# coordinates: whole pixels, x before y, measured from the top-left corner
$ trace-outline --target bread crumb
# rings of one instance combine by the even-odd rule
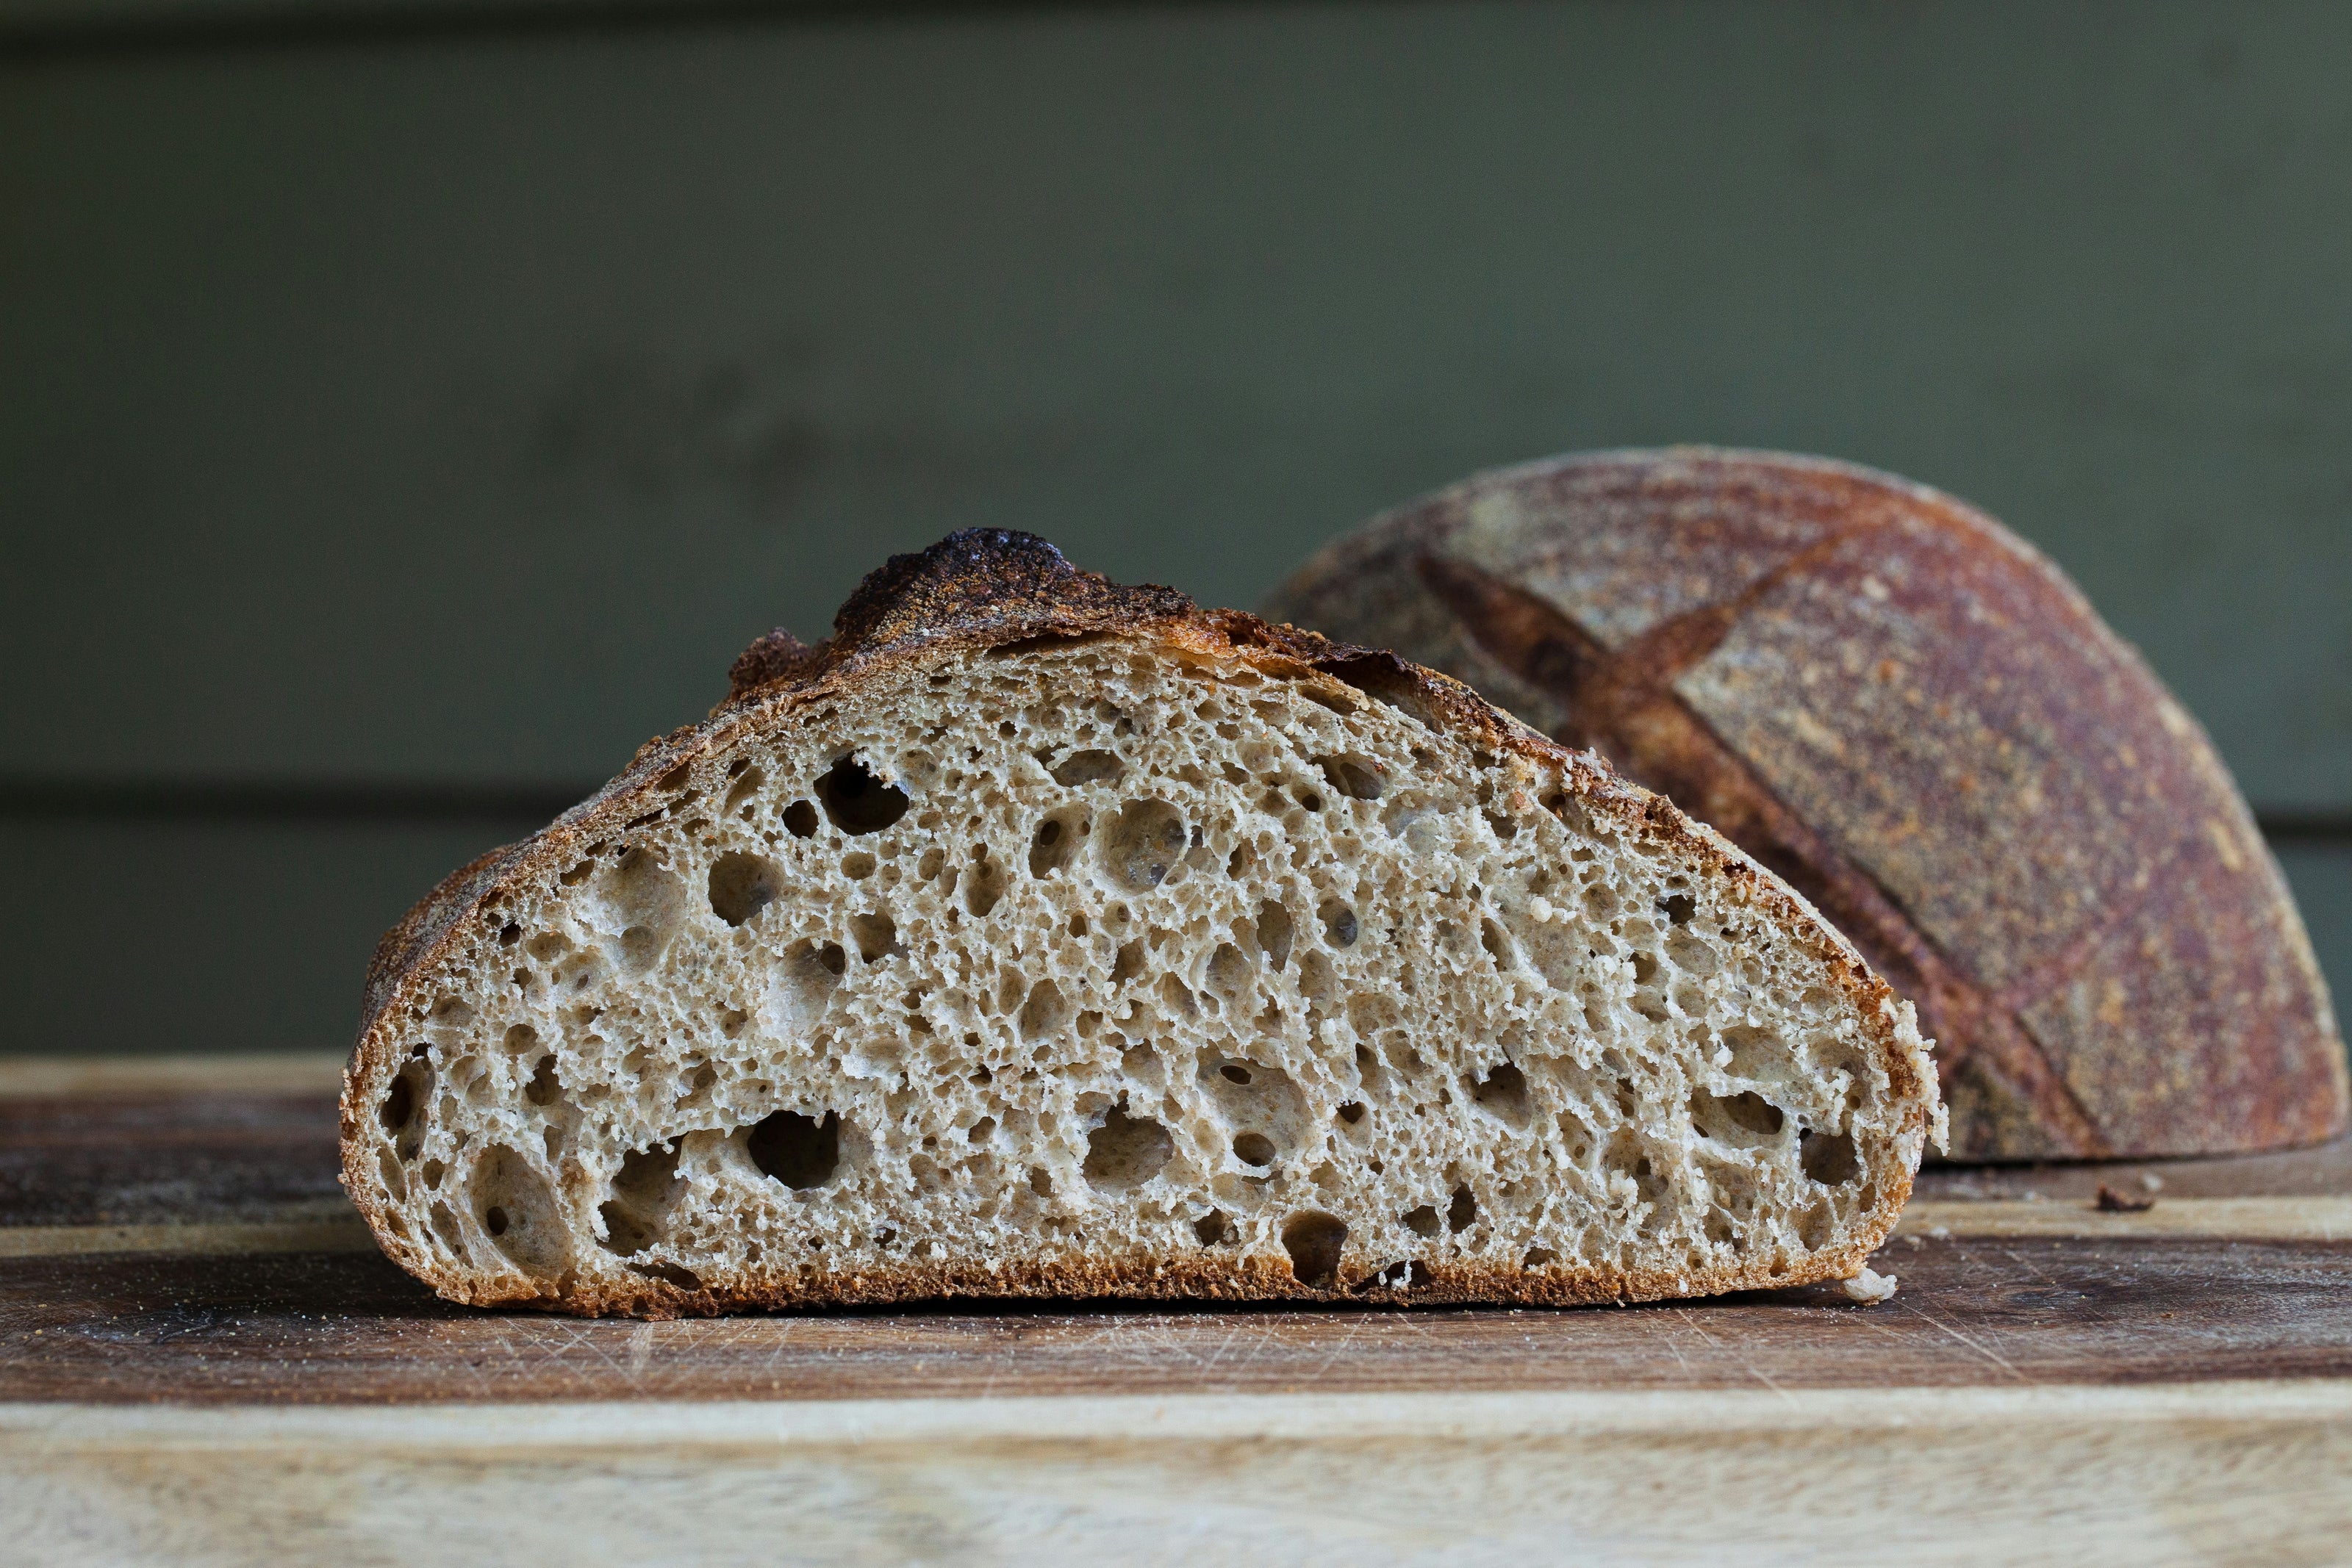
[[[1937,1239],[1948,1239],[1952,1233],[1948,1226],[1938,1224],[1929,1228],[1927,1233],[1930,1238]]]
[[[2151,1193],[2160,1191],[2165,1185],[2162,1177],[2152,1172],[2143,1172],[2138,1179],[2143,1189]]]
[[[2127,1197],[2103,1182],[2098,1187],[2095,1199],[2095,1208],[2102,1213],[2132,1213],[2144,1212],[2153,1207],[2156,1200],[2153,1197]]]
[[[1557,911],[1548,899],[1538,895],[1530,899],[1528,907],[1529,916],[1538,924],[1549,924],[1554,920]]]
[[[1877,1304],[1891,1299],[1896,1291],[1897,1278],[1893,1275],[1880,1275],[1865,1265],[1856,1276],[1842,1281],[1842,1288],[1850,1300],[1860,1304]]]

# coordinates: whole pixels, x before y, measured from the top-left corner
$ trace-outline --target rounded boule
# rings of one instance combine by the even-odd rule
[[[1885,474],[1824,459],[1700,448],[1582,454],[1484,474],[1388,514],[1315,556],[1265,606],[1268,617],[1379,647],[1454,675],[1558,739],[1591,748],[1720,831],[1807,895],[1917,1009],[1939,1052],[1956,1158],[2012,1159],[2206,1154],[2312,1144],[2347,1126],[2346,1061],[2326,990],[2291,896],[2235,786],[2202,730],[2053,563],[1990,517],[1947,496]]]

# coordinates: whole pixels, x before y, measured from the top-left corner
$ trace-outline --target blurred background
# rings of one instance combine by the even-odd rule
[[[2334,4],[1665,3],[701,4],[697,0],[0,0],[0,845],[1,1053],[342,1050],[375,937],[446,872],[583,796],[644,739],[706,711],[741,645],[779,622],[813,639],[865,570],[962,525],[1033,528],[1095,569],[1246,606],[1319,543],[1383,507],[1481,467],[1575,448],[1696,440],[1824,453],[1887,467],[1980,503],[2055,557],[2212,730],[2287,868],[2339,998],[2352,993],[2352,8]]]

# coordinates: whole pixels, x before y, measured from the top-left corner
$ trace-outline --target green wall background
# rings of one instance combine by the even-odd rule
[[[2352,10],[2330,5],[1319,4],[699,16],[687,10],[475,25],[453,4],[352,29],[330,7],[208,33],[198,4],[163,31],[128,9],[0,4],[0,835],[18,880],[5,914],[0,1051],[266,1050],[342,1045],[372,938],[444,872],[618,767],[639,741],[707,708],[740,646],[778,621],[813,637],[864,570],[961,525],[1032,528],[1090,567],[1247,604],[1318,543],[1384,507],[1484,466],[1570,448],[1696,440],[1823,452],[1891,468],[1982,503],[2057,558],[2208,724],[2276,839],[2339,990],[2352,981]]]

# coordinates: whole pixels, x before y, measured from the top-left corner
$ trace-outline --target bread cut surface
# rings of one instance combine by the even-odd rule
[[[962,535],[871,578],[824,645],[766,638],[737,666],[735,695],[706,722],[650,745],[611,787],[532,840],[458,873],[384,942],[343,1100],[344,1180],[390,1255],[453,1300],[651,1314],[968,1293],[1581,1301],[1694,1293],[1852,1276],[1892,1225],[1940,1107],[1912,1016],[1800,899],[1675,810],[1403,662],[1076,573],[1039,540]]]

